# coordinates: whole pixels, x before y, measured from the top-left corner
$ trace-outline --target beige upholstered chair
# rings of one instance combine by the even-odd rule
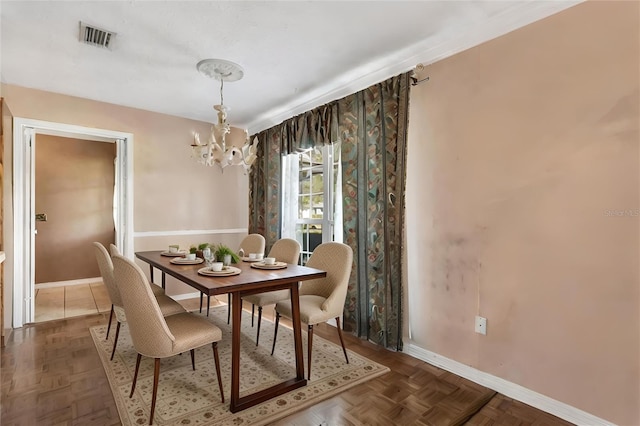
[[[109,335],[111,324],[115,312],[117,323],[116,331],[111,358],[113,360],[118,339],[121,323],[127,322],[123,307],[123,303],[120,290],[120,286],[114,277],[114,272],[112,260],[104,246],[98,242],[93,242],[95,254],[102,278],[112,303],[107,332],[107,340]],[[154,294],[163,315],[167,316],[179,313],[185,312],[185,310],[180,304],[164,294]],[[159,287],[154,285],[150,286],[150,290],[154,287]]]
[[[121,251],[120,251],[116,245],[112,244],[110,244],[109,248],[109,252],[111,256],[118,255],[122,255]]]
[[[349,278],[352,267],[353,255],[352,249],[347,245],[335,242],[329,242],[318,245],[307,262],[306,266],[326,271],[327,277],[302,282],[300,286],[300,312],[301,322],[308,324],[308,380],[310,376],[311,370],[313,325],[325,322],[335,317],[337,324],[337,330],[343,350],[347,364],[349,362],[341,331],[340,318],[343,312],[346,297]],[[272,352],[274,352],[280,315],[291,319],[291,300],[281,300],[276,305],[276,318]]]
[[[194,349],[208,344],[212,345],[220,394],[224,404],[224,398],[217,347],[217,343],[222,337],[222,331],[216,326],[205,319],[188,312],[180,313],[164,318],[157,301],[150,288],[146,277],[140,268],[132,261],[122,256],[116,255],[113,259],[115,278],[120,288],[125,311],[134,348],[138,353],[130,396],[131,398],[135,389],[140,362],[142,355],[155,359],[154,378],[149,425],[153,423],[160,367],[160,359],[172,356],[187,351],[191,353],[192,367],[195,371],[195,360]]]
[[[243,300],[252,303],[252,327],[255,310],[255,306],[258,306],[258,314],[256,338],[256,347],[258,344],[260,331],[262,311],[263,307],[268,305],[272,305],[278,302],[289,298],[289,290],[278,290],[270,292],[256,294],[243,297]],[[277,261],[292,264],[298,264],[300,252],[300,244],[294,239],[285,238],[276,241],[269,252],[268,257],[274,257]]]
[[[250,234],[243,239],[237,251],[243,250],[246,257],[251,253],[264,253],[265,247],[265,239],[262,235],[258,234]],[[231,295],[229,292],[228,297],[228,324],[230,323],[231,305]],[[207,316],[209,315],[210,299],[210,295],[207,298]],[[202,312],[203,293],[201,293],[200,298],[200,312]]]
[[[152,283],[150,283],[151,288],[155,296],[156,295],[164,295],[165,293],[164,289],[161,287]],[[122,254],[116,245],[110,243],[109,252],[112,257],[115,255],[122,255]]]
[[[250,234],[243,239],[239,247],[238,252],[241,248],[247,257],[251,253],[264,253],[265,247],[265,239],[261,234],[253,233],[255,234]]]

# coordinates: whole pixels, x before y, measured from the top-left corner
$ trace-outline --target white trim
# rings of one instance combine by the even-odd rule
[[[164,231],[146,231],[134,232],[133,236],[136,238],[155,237],[170,236],[193,235],[227,234],[244,234],[248,233],[248,228],[232,228],[228,229],[220,229],[198,230],[186,230]]]
[[[192,299],[197,299],[199,298],[201,293],[199,292],[194,292],[192,293],[188,293],[176,295],[170,295],[171,298],[177,301]],[[218,303],[222,303],[226,305],[227,303],[225,298],[224,297],[225,301],[222,301],[216,297],[221,295],[213,295],[212,297],[217,300]],[[206,302],[205,300],[204,305],[206,308]],[[151,284],[154,285],[158,285],[156,284]]]
[[[72,280],[52,282],[41,283],[35,284],[35,289],[53,288],[69,286],[82,285],[95,283],[102,282],[102,277],[96,277],[94,278],[87,278]]]
[[[33,189],[32,177],[33,173],[33,151],[25,141],[25,131],[31,134],[64,134],[70,137],[86,138],[94,141],[107,140],[116,144],[118,161],[122,176],[118,183],[121,196],[120,219],[118,226],[122,234],[121,239],[125,255],[133,252],[133,134],[123,132],[17,117],[13,117],[13,241],[7,242],[7,246],[13,247],[13,275],[12,280],[5,278],[4,283],[12,282],[13,292],[13,329],[34,321],[34,252],[33,237],[35,233],[32,199]]]
[[[571,406],[514,383],[474,368],[412,344],[405,345],[407,354],[433,365],[496,391],[506,396],[527,404],[577,425],[601,426],[615,426],[613,423]]]
[[[23,194],[26,183],[23,171],[24,157],[26,156],[25,149],[23,142],[25,129],[14,120],[13,141],[13,242],[9,241],[7,245],[13,248],[13,315],[12,328],[22,327],[24,323],[28,322],[23,317],[29,308],[24,295],[26,285],[22,284],[30,280],[29,275],[30,268],[26,266],[22,260],[26,256],[24,252],[25,248],[25,226],[24,222],[25,218],[25,203]],[[5,277],[4,283],[12,282]],[[17,173],[15,168],[19,168],[21,172]]]
[[[406,72],[414,68],[420,63],[427,65],[483,43],[534,22],[552,15],[580,3],[585,0],[546,1],[529,0],[514,2],[513,6],[475,26],[470,26],[454,38],[446,30],[439,35],[427,39],[383,57],[378,57],[354,70],[327,81],[289,103],[266,111],[247,125],[241,126],[249,129],[249,133],[253,134],[278,124],[287,119],[322,105],[357,92],[398,74]]]
[[[199,292],[194,292],[192,293],[188,293],[176,295],[171,295],[170,297],[175,300],[177,301],[190,299],[195,298],[199,298],[201,293]],[[155,285],[157,284],[152,284]]]

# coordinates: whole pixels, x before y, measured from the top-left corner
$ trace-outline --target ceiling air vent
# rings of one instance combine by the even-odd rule
[[[98,28],[87,24],[80,21],[80,32],[79,37],[81,42],[91,45],[108,49],[110,49],[113,43],[116,33]]]

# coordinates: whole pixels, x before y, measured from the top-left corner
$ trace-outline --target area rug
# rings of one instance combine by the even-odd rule
[[[314,335],[312,377],[306,386],[237,413],[230,413],[229,408],[231,373],[231,327],[226,323],[227,306],[211,308],[209,320],[223,330],[223,340],[218,343],[224,392],[226,402],[221,404],[212,352],[210,344],[196,350],[196,370],[192,371],[189,353],[162,359],[154,423],[161,425],[263,425],[278,420],[304,408],[329,398],[354,386],[386,373],[389,369],[348,350],[350,364],[346,364],[341,347]],[[118,410],[123,425],[147,425],[150,411],[153,376],[153,359],[142,357],[136,390],[131,400],[129,396],[137,354],[132,345],[127,325],[122,324],[114,361],[109,360],[113,342],[114,329],[106,341],[106,326],[91,327],[90,331],[105,370]],[[270,356],[273,334],[273,323],[262,319],[260,346],[255,345],[255,328],[251,327],[250,314],[243,311],[241,347],[240,396],[258,391],[295,376],[295,366],[292,330],[280,325],[274,356]],[[307,335],[303,332],[305,367],[306,372]]]

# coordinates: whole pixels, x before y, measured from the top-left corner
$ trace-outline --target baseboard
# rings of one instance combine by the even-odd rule
[[[406,353],[416,358],[494,390],[504,395],[578,425],[599,426],[615,426],[613,423],[597,417],[591,414],[516,384],[445,357],[412,344],[405,345]]]
[[[9,341],[13,332],[13,328],[4,328],[2,331],[0,346],[5,348],[7,341]]]
[[[188,293],[176,295],[171,295],[170,297],[176,301],[190,299],[195,298],[199,298],[201,293],[199,292],[191,292],[193,293]]]
[[[102,277],[97,277],[95,278],[88,278],[73,280],[53,282],[35,284],[35,289],[53,288],[77,285],[89,284],[93,283],[102,282]]]

